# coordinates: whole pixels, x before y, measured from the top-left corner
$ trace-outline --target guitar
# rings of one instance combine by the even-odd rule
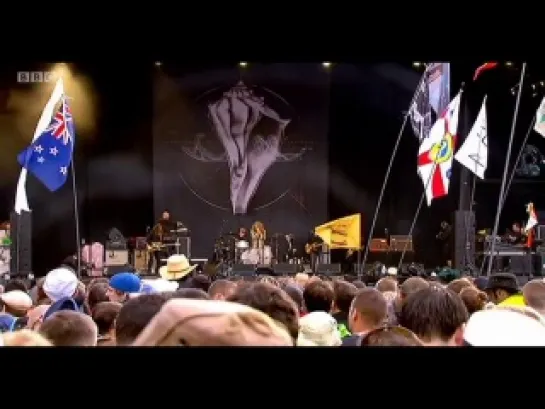
[[[305,250],[306,254],[310,254],[315,252],[319,250],[321,248],[322,244],[323,243],[316,243],[310,244],[312,243],[308,243],[306,244],[305,245]]]
[[[163,244],[159,242],[154,242],[152,243],[147,245],[147,248],[149,252],[154,252],[163,250],[166,246]]]

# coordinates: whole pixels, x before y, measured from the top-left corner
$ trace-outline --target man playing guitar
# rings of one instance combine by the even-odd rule
[[[161,218],[153,227],[148,234],[146,240],[147,240],[149,256],[148,265],[148,273],[152,274],[153,261],[155,264],[154,274],[159,275],[159,269],[161,266],[161,259],[169,257],[168,256],[167,248],[164,242],[165,235],[168,235],[172,227],[172,223],[170,220],[170,214],[168,210],[164,210],[162,214]]]
[[[310,232],[310,234],[306,244],[305,245],[305,250],[306,254],[310,256],[310,267],[314,274],[316,274],[319,263],[319,259],[322,251],[323,240],[313,232]]]

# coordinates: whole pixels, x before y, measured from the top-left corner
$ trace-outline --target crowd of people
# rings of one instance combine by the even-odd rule
[[[27,281],[12,278],[0,288],[0,346],[290,346],[305,347],[432,346],[545,346],[545,279],[531,280],[520,289],[515,276],[507,273],[475,278],[467,277],[445,280],[438,276],[401,276],[391,267],[375,283],[363,282],[354,277],[323,277],[305,273],[279,277],[263,275],[217,279],[198,273],[183,255],[171,256],[159,279],[144,280],[132,271],[120,272],[109,278],[95,278],[85,285],[69,266],[59,266],[37,281],[29,289]]]

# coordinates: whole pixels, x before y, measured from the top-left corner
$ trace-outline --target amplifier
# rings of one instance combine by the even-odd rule
[[[412,236],[402,235],[391,235],[390,238],[390,247],[391,251],[404,252],[402,251],[410,252],[414,252],[413,245]]]
[[[281,263],[274,265],[274,270],[277,275],[294,275],[298,272],[299,272],[302,266],[297,264]]]
[[[169,244],[169,246],[173,246],[175,249],[174,253],[177,253],[185,255],[188,259],[191,259],[191,238],[189,237],[180,237],[179,239],[172,244]]]
[[[390,249],[388,243],[388,241],[384,238],[374,238],[370,241],[369,246],[369,251],[374,252],[388,252]]]
[[[149,254],[147,251],[139,250],[135,250],[134,255],[134,266],[135,270],[139,272],[143,272],[147,271],[148,264],[149,260]]]
[[[340,275],[341,273],[341,265],[340,263],[336,263],[334,264],[319,264],[317,267],[317,274],[324,275]]]
[[[107,250],[105,253],[105,266],[109,267],[114,266],[124,266],[129,264],[129,250]]]
[[[235,264],[232,268],[232,274],[236,276],[242,276],[240,277],[249,276],[254,276],[255,274],[255,268],[253,265],[241,264]]]

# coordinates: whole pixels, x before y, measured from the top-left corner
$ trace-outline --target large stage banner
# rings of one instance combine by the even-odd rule
[[[329,98],[329,73],[318,64],[251,64],[244,68],[220,69],[189,73],[158,71],[154,80],[154,202],[156,217],[165,209],[170,210],[172,217],[187,226],[192,234],[192,258],[207,258],[212,254],[216,239],[235,232],[241,227],[249,228],[255,220],[265,223],[269,239],[292,234],[303,241],[311,229],[327,220],[328,156],[327,141]]]

